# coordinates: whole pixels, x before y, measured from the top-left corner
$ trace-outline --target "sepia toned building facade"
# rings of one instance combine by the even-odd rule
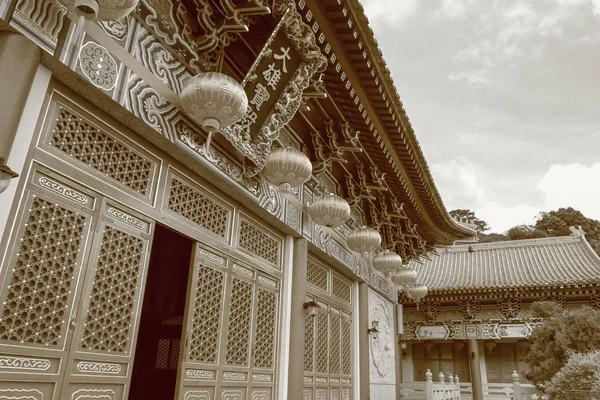
[[[110,399],[175,398],[184,400],[355,399],[390,399],[399,394],[400,361],[397,344],[397,290],[387,277],[372,268],[373,253],[352,252],[346,238],[364,224],[381,234],[381,246],[407,260],[418,259],[435,248],[474,235],[474,231],[453,221],[446,212],[358,0],[122,0],[0,0],[1,179],[5,188],[0,197],[0,399]],[[197,123],[198,108],[185,112],[188,83],[207,71],[222,74],[240,84],[248,100],[241,119],[216,127]],[[312,176],[301,186],[289,188],[270,184],[263,169],[275,149],[291,147],[305,154],[312,164]],[[313,222],[309,210],[330,192],[349,203],[351,217],[334,229]]]
[[[418,279],[429,287],[429,296],[415,303],[401,294],[399,299],[403,305],[403,332],[401,336],[402,378],[407,387],[406,398],[410,399],[410,382],[425,381],[425,374],[428,368],[435,376],[440,373],[459,375],[463,398],[483,399],[495,392],[502,393],[507,386],[512,390],[513,372],[518,372],[523,393],[536,393],[526,378],[527,366],[525,359],[529,346],[528,340],[534,328],[544,322],[530,311],[530,304],[536,301],[554,301],[563,308],[587,305],[598,309],[600,296],[600,259],[587,242],[583,231],[572,228],[571,236],[452,246],[437,251],[437,255],[421,264],[411,262],[418,272]]]

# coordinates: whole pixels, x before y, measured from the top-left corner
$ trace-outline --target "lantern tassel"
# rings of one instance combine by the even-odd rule
[[[208,131],[208,135],[206,141],[204,145],[204,149],[205,157],[210,161],[216,161],[216,158],[214,157],[210,148],[213,136],[216,131],[213,129],[209,129]]]
[[[78,19],[78,22],[76,23],[74,32],[73,37],[74,42],[78,44],[83,36],[84,30],[85,21],[85,17],[84,15],[80,15]]]

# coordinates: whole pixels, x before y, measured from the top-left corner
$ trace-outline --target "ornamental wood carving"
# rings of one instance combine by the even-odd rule
[[[246,176],[254,176],[262,169],[265,163],[273,142],[279,135],[279,130],[291,120],[301,105],[303,92],[309,85],[314,74],[323,71],[327,64],[327,60],[321,52],[315,41],[315,35],[309,26],[302,21],[301,15],[297,13],[295,1],[291,0],[273,0],[273,15],[277,20],[284,18],[282,29],[288,41],[300,57],[300,63],[276,101],[265,121],[256,134],[249,135],[247,129],[243,125],[244,121],[222,130],[221,133],[230,141],[245,155],[244,169]]]

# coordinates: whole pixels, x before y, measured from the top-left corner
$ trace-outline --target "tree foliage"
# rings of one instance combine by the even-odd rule
[[[572,353],[587,353],[593,351],[600,350],[600,312],[590,307],[586,306],[575,309],[570,309],[560,312],[561,309],[546,303],[533,306],[534,313],[539,316],[552,315],[545,319],[543,324],[535,328],[530,339],[530,348],[525,360],[529,366],[529,371],[526,376],[530,381],[543,390],[548,387],[553,376],[558,373],[567,362]]]
[[[548,234],[532,225],[522,224],[524,225],[519,225],[512,228],[507,231],[506,234],[510,240],[514,240],[529,239],[537,238],[548,237]]]
[[[550,237],[571,235],[570,226],[577,228],[581,226],[586,235],[586,239],[598,254],[600,254],[600,221],[585,217],[581,212],[570,207],[552,211],[540,213],[534,228],[544,232]]]
[[[545,391],[550,395],[553,400],[569,400],[573,398],[569,391],[600,391],[600,351],[595,351],[584,354],[575,353],[570,356],[568,361],[550,381]]]
[[[487,222],[482,220],[475,216],[475,214],[473,211],[466,209],[456,209],[450,211],[449,214],[452,218],[462,222],[467,222],[473,224],[477,227],[476,229],[478,233],[482,233],[490,229]]]

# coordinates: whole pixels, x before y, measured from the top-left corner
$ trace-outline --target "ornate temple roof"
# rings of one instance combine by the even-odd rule
[[[557,287],[596,284],[600,282],[600,258],[592,249],[580,231],[576,231],[570,236],[453,246],[437,250],[437,255],[433,255],[431,260],[424,260],[423,265],[413,261],[409,264],[418,270],[418,281],[424,284],[434,293],[471,292],[512,288]]]

